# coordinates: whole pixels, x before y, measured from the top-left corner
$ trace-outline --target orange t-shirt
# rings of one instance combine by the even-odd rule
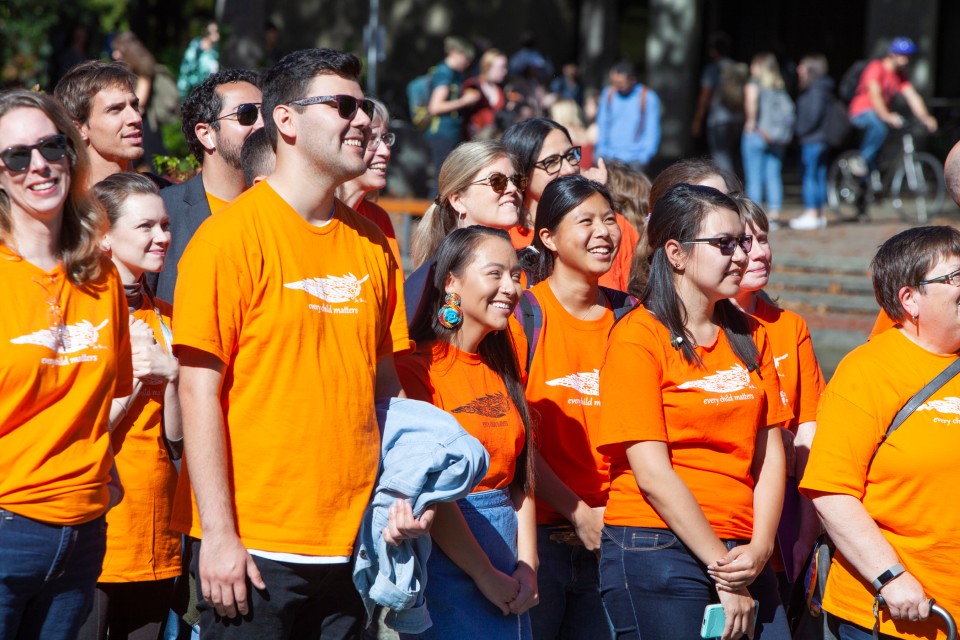
[[[487,474],[475,488],[474,492],[508,487],[514,478],[517,459],[524,447],[525,431],[520,415],[512,403],[503,380],[481,360],[479,355],[462,351],[443,341],[433,341],[419,346],[413,353],[403,357],[397,363],[398,374],[408,397],[428,402],[452,414],[466,431],[479,440],[488,451],[490,458]]]
[[[614,322],[613,311],[607,310],[601,319],[586,321],[577,319],[564,309],[554,294],[547,280],[534,286],[531,290],[539,302],[543,318],[542,328],[527,380],[526,395],[532,413],[538,417],[537,445],[541,456],[570,489],[592,507],[605,506],[609,485],[609,460],[595,450],[600,414],[599,371],[610,330]],[[537,524],[567,524],[567,519],[545,502],[537,500]]]
[[[124,490],[124,499],[107,514],[107,546],[99,582],[127,582],[159,580],[181,575],[181,536],[169,528],[173,499],[177,483],[177,471],[165,448],[162,422],[166,381],[147,379],[121,422],[113,429],[111,442]],[[151,326],[156,341],[166,349],[167,343],[150,301],[145,296],[141,308],[130,314]],[[171,326],[172,307],[158,298],[157,307],[167,326]]]
[[[212,214],[216,214],[229,205],[230,201],[222,199],[214,195],[209,192],[205,192],[208,203]]]
[[[723,539],[749,539],[753,534],[753,481],[751,470],[758,429],[791,420],[791,410],[781,402],[779,384],[765,330],[755,322],[753,335],[760,352],[760,371],[749,371],[734,354],[722,329],[713,345],[696,347],[704,368],[685,361],[680,351],[670,345],[670,332],[644,308],[638,308],[613,327],[599,376],[603,397],[598,449],[611,457],[611,487],[604,521],[610,525],[669,528],[638,487],[625,452],[626,444],[641,441],[660,441],[668,443],[672,466],[693,494],[717,536]]]
[[[960,482],[957,454],[960,449],[960,378],[954,378],[931,396],[882,445],[878,445],[897,412],[919,390],[952,362],[955,356],[938,356],[914,344],[898,330],[886,331],[851,352],[841,362],[822,397],[816,434],[800,490],[812,498],[819,492],[848,495],[858,498],[895,551],[902,565],[923,585],[926,594],[955,615],[960,609],[960,511],[951,498]],[[824,610],[869,629],[873,626],[872,605],[875,592],[869,581],[876,576],[863,579],[838,551],[833,561],[826,586]],[[925,622],[894,621],[883,615],[879,632],[905,638],[933,638],[938,618],[934,617]],[[946,637],[942,630],[935,637]]]
[[[898,323],[891,318],[885,311],[881,309],[868,337],[868,341],[872,339],[879,334],[889,329],[898,325]]]
[[[258,550],[325,556],[349,555],[376,477],[379,455],[379,432],[373,406],[377,360],[394,352],[392,336],[406,338],[405,313],[395,287],[397,265],[381,232],[371,223],[338,201],[332,219],[322,227],[307,223],[264,181],[237,198],[227,209],[203,222],[180,261],[174,308],[178,309],[175,346],[188,346],[214,355],[226,364],[220,397],[227,439],[228,478],[239,534],[245,546]],[[201,526],[187,476],[181,473],[171,526],[195,537],[201,537]]]
[[[778,373],[782,397],[794,415],[788,427],[795,432],[800,423],[815,421],[819,399],[825,385],[821,369],[817,360],[809,330],[803,318],[794,312],[777,308],[760,297],[753,315],[766,330],[775,366]]]
[[[106,263],[102,277],[80,289],[68,281],[61,265],[48,272],[28,262],[0,242],[0,281],[4,286],[5,311],[0,318],[0,508],[52,525],[73,526],[94,520],[105,512],[109,503],[108,481],[113,460],[108,429],[111,399],[129,395],[133,386],[127,309],[123,289],[115,267]]]

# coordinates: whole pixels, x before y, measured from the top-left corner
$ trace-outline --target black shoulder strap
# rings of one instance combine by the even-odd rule
[[[880,445],[894,433],[910,415],[934,393],[942,387],[950,380],[960,373],[960,358],[957,358],[945,369],[915,394],[901,409],[896,415],[886,432]]]
[[[526,370],[529,375],[533,357],[539,339],[540,331],[542,327],[542,311],[538,301],[532,291],[528,289],[522,292],[518,305],[520,316],[518,319],[521,323],[527,342],[527,347]]]
[[[600,286],[600,289],[606,297],[614,314],[615,323],[619,320],[635,307],[639,305],[639,301],[633,296],[625,292],[616,289]]]

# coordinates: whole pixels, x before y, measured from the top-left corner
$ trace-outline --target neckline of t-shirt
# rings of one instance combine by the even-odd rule
[[[474,365],[483,364],[479,354],[465,351],[442,339],[438,339],[437,344],[440,348],[446,347],[446,357],[451,358],[469,365]]]
[[[66,274],[62,260],[52,269],[48,271],[27,260],[5,243],[0,242],[0,257],[8,262],[17,263],[21,265],[28,270],[33,271],[35,275],[45,277],[65,277]]]
[[[331,232],[337,225],[342,215],[340,208],[347,206],[337,198],[334,198],[333,210],[328,222],[320,226],[314,225],[306,220],[270,185],[268,181],[263,181],[266,185],[273,197],[284,205],[283,207],[277,207],[281,210],[281,214],[291,220],[290,224],[300,227],[316,235],[325,235]]]
[[[605,302],[606,311],[600,318],[593,320],[586,320],[577,318],[563,307],[547,279],[535,286],[532,290],[535,296],[539,293],[543,294],[541,307],[547,307],[556,312],[555,317],[557,321],[573,329],[592,332],[597,331],[604,331],[609,329],[609,314],[613,313],[609,306],[610,302],[607,296],[601,290],[600,294]],[[545,323],[548,314],[544,313]]]

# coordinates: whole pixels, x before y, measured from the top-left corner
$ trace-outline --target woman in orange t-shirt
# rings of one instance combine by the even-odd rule
[[[772,559],[781,584],[781,597],[787,597],[820,532],[820,523],[812,504],[797,491],[797,484],[802,476],[816,428],[816,415],[819,398],[824,386],[823,376],[813,348],[810,332],[803,318],[793,312],[778,308],[762,290],[768,284],[773,256],[768,236],[769,222],[764,210],[752,200],[742,195],[732,196],[746,222],[746,231],[754,238],[747,267],[741,281],[740,292],[734,299],[738,306],[760,322],[767,331],[783,394],[795,417],[782,431],[787,464],[787,488],[775,552]]]
[[[953,498],[960,483],[960,376],[955,376],[937,389],[887,437],[887,431],[898,413],[922,388],[955,362],[960,348],[960,231],[950,226],[928,226],[905,230],[883,243],[870,265],[877,301],[897,326],[879,334],[844,357],[824,392],[819,409],[817,432],[800,488],[812,501],[837,550],[830,567],[822,605],[834,633],[849,640],[873,638],[875,598],[881,595],[887,605],[879,609],[880,638],[945,638],[943,621],[929,615],[934,601],[956,616],[960,611],[960,512]]]
[[[90,205],[83,196],[90,165],[83,140],[60,104],[44,94],[15,89],[0,94],[0,280],[3,284],[5,302],[0,323],[0,638],[74,638],[90,610],[105,548],[105,514],[122,496],[109,440],[108,421],[112,398],[131,393],[130,348],[127,313],[117,272],[99,250],[105,221],[99,208]]]
[[[722,638],[790,638],[774,575],[766,563],[772,551],[784,490],[784,452],[777,426],[792,417],[783,401],[765,329],[735,307],[729,299],[738,293],[752,243],[733,200],[714,188],[680,184],[667,191],[656,203],[647,227],[650,276],[641,304],[612,329],[600,375],[601,415],[598,451],[610,456],[611,480],[601,545],[601,595],[618,638],[664,640],[698,638],[706,605],[720,601],[726,619]]]
[[[537,558],[530,427],[519,367],[508,333],[504,331],[520,294],[520,268],[506,232],[478,226],[455,230],[439,244],[423,306],[415,318],[411,333],[419,348],[398,362],[398,372],[408,397],[427,401],[453,414],[467,431],[481,441],[491,456],[487,474],[471,494],[456,503],[439,504],[431,532],[437,547],[429,557],[426,597],[433,626],[416,638],[483,640],[530,638],[528,609],[537,603]]]
[[[179,457],[182,433],[177,387],[179,365],[171,353],[171,306],[153,296],[143,278],[145,271],[160,272],[171,240],[168,216],[156,184],[137,173],[117,173],[92,186],[92,195],[105,209],[111,226],[102,243],[121,275],[130,316],[134,385],[132,394],[114,403],[110,419],[111,441],[125,491],[124,500],[107,515],[108,534],[106,552],[92,612],[78,637],[82,640],[102,640],[108,637],[157,638],[173,602],[174,581],[181,573],[181,538],[169,526],[178,473],[168,451]]]
[[[538,423],[537,543],[540,562],[539,580],[541,603],[530,612],[535,639],[600,638],[610,635],[600,596],[598,553],[609,479],[609,462],[594,449],[600,414],[598,372],[616,309],[622,306],[626,296],[597,284],[614,262],[621,238],[609,194],[603,186],[578,175],[558,177],[545,188],[537,213],[535,241],[520,257],[534,285],[530,292],[540,310],[542,323],[527,378],[526,397]]]

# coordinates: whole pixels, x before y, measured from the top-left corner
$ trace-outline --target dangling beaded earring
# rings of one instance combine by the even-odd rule
[[[441,325],[448,329],[455,329],[461,325],[463,320],[463,313],[460,307],[461,299],[459,295],[455,293],[447,293],[444,299],[444,303],[438,311],[437,317]]]

